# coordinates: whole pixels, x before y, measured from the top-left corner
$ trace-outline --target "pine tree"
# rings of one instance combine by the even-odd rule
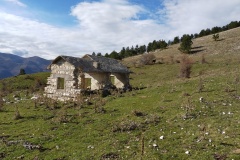
[[[121,59],[126,57],[126,53],[125,55],[126,51],[125,47],[123,47],[119,54],[120,54]]]
[[[214,41],[217,41],[219,38],[219,34],[213,34],[212,39],[213,37]]]
[[[191,46],[193,42],[192,43],[192,39],[191,36],[187,35],[183,35],[182,39],[181,37],[182,42],[181,42],[179,50],[185,53],[190,53],[191,49]]]
[[[22,68],[21,67],[19,74],[17,75],[25,75],[26,73],[24,69]]]
[[[180,41],[179,37],[177,37],[179,36],[175,37],[172,43],[173,44],[178,44]]]

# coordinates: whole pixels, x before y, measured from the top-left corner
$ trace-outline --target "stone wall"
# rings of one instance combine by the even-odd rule
[[[127,74],[113,73],[112,72],[111,76],[114,76],[114,83],[115,81],[114,85],[118,88],[122,88],[127,84],[129,84],[129,75]]]
[[[109,83],[109,74],[107,73],[84,73],[86,79],[87,78],[91,78],[91,88],[89,89],[93,90],[100,89],[102,88],[104,84]]]
[[[62,101],[74,99],[76,95],[80,93],[81,89],[81,82],[82,78],[80,76],[79,70],[78,70],[71,64],[63,60],[59,60],[56,64],[52,64],[51,67],[51,74],[49,78],[48,76],[47,83],[47,87],[45,87],[45,95],[50,98]],[[128,74],[112,73],[114,74],[106,73],[83,73],[83,77],[86,78],[91,78],[91,84],[90,89],[93,90],[101,89],[105,84],[111,83],[110,78],[110,76],[114,76],[114,84],[117,88],[121,88],[125,86],[124,85],[129,83],[129,79]],[[64,78],[64,89],[58,89],[57,86],[57,79],[59,78]]]
[[[51,74],[49,78],[48,76],[47,83],[48,87],[45,87],[45,92],[47,97],[62,101],[67,100],[73,99],[76,95],[80,93],[80,89],[77,88],[75,84],[76,84],[75,76],[74,73],[75,67],[69,63],[62,60],[61,59],[58,63],[54,64],[51,65]],[[58,77],[63,78],[64,78],[64,89],[57,89],[57,81]]]

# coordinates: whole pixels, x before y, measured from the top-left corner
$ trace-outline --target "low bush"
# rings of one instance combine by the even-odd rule
[[[190,78],[191,71],[193,62],[188,56],[184,55],[181,57],[180,70],[180,77],[185,78]]]

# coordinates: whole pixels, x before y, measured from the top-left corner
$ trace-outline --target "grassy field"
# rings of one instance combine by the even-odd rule
[[[85,104],[80,106],[79,104],[54,102],[43,99],[37,102],[30,99],[34,93],[29,93],[25,90],[36,84],[36,77],[43,77],[43,82],[49,73],[30,75],[32,79],[25,85],[27,75],[4,80],[14,92],[4,97],[10,103],[5,103],[0,114],[0,159],[8,160],[17,159],[45,159],[53,160],[68,159],[72,160],[105,159],[131,159],[156,160],[160,159],[218,160],[240,160],[240,119],[239,115],[240,99],[240,40],[240,28],[220,33],[220,41],[214,42],[210,36],[200,38],[193,41],[194,54],[189,55],[193,62],[191,78],[179,78],[180,64],[176,62],[182,55],[177,49],[179,45],[174,45],[165,50],[155,52],[156,59],[164,62],[136,68],[132,65],[140,56],[124,59],[124,63],[132,67],[131,84],[138,89],[123,94],[117,93],[105,98],[93,97],[89,100],[94,104],[90,105]],[[207,63],[201,63],[203,55]],[[13,98],[17,94],[19,98]]]

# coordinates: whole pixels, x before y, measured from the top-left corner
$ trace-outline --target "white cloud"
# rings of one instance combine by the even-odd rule
[[[4,1],[10,2],[21,7],[27,7],[27,5],[23,3],[18,0],[6,0]]]
[[[37,55],[46,58],[54,58],[60,54],[66,54],[74,56],[80,56],[84,54],[90,54],[94,51],[96,52],[109,53],[114,50],[119,50],[123,47],[139,44],[145,44],[154,39],[159,38],[163,30],[154,20],[138,20],[138,12],[144,12],[144,9],[136,5],[132,5],[124,0],[108,0],[101,2],[83,2],[72,8],[72,13],[71,14],[77,18],[79,22],[78,26],[71,28],[59,28],[32,20],[6,13],[0,12],[0,36],[5,37],[1,44],[8,47],[0,48],[0,51],[8,51],[12,54],[14,50],[23,51],[24,57]]]
[[[115,49],[117,50],[124,46],[130,45],[143,44],[153,40],[153,39],[158,38],[163,34],[163,27],[158,25],[156,21],[152,20],[139,20],[139,14],[145,12],[145,9],[137,5],[132,5],[126,0],[106,0],[102,2],[86,2],[80,3],[76,6],[72,8],[71,13],[74,17],[75,15],[79,21],[79,28],[85,31],[84,36],[89,43],[97,42],[98,47],[93,49],[101,51],[106,50],[105,47],[111,47],[111,51]]]
[[[33,56],[39,56],[50,59],[62,54],[74,56],[80,56],[84,54],[90,54],[94,51],[96,52],[109,53],[114,50],[118,51],[123,47],[139,44],[139,45],[146,44],[151,41],[162,39],[168,40],[186,33],[195,33],[201,30],[209,27],[225,25],[231,21],[235,20],[239,20],[240,10],[240,0],[231,0],[230,2],[210,0],[166,0],[161,4],[165,7],[157,13],[159,17],[159,21],[151,19],[141,19],[140,15],[151,13],[143,6],[131,4],[128,0],[104,0],[99,2],[82,2],[71,8],[71,15],[77,18],[78,25],[70,28],[62,28],[42,23],[36,20],[21,17],[1,11],[0,12],[0,37],[4,37],[0,39],[0,52],[5,52],[22,55],[26,57]]]
[[[233,21],[239,20],[240,10],[240,1],[238,0],[224,1],[226,0],[169,0],[165,0],[162,4],[166,7],[159,11],[160,15],[164,15],[166,19],[165,20],[168,26],[170,27],[172,31],[170,35],[171,36],[177,35],[181,35],[187,33],[189,34],[194,33],[198,33],[202,29],[211,28],[215,26],[222,26],[227,24]]]

